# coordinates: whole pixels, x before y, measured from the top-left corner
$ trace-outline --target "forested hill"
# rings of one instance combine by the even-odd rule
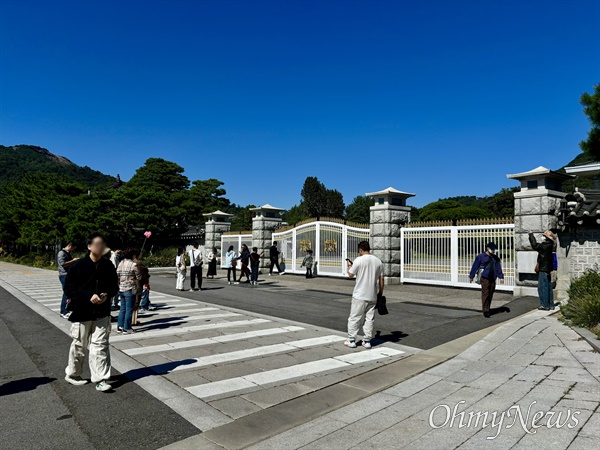
[[[30,145],[22,145],[8,146],[0,145],[0,184],[10,181],[17,181],[29,174],[43,173],[66,177],[89,188],[114,184],[114,178],[86,166],[82,167],[75,164],[68,159],[54,154],[44,148]]]

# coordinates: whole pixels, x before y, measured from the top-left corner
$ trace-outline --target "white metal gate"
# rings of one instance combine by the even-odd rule
[[[494,242],[498,248],[497,254],[501,258],[505,281],[504,285],[497,283],[496,289],[513,291],[515,284],[514,224],[505,224],[475,225],[457,226],[411,227],[401,228],[401,282],[463,287],[480,287],[469,282],[469,274],[476,256],[484,251],[487,242]]]
[[[317,274],[342,277],[347,276],[346,257],[352,260],[358,257],[358,243],[364,240],[368,241],[370,236],[370,230],[366,228],[351,226],[331,221],[315,221],[300,225],[295,228],[273,234],[273,241],[277,242],[282,255],[282,270],[291,273],[304,273],[306,269],[301,267],[302,261],[307,254],[307,250],[312,250],[315,263],[312,271]]]
[[[252,246],[252,234],[245,233],[243,234],[223,234],[221,237],[221,267],[226,269],[226,260],[225,255],[229,246],[233,245],[235,252],[239,255],[241,248],[242,244],[246,244],[251,250]]]

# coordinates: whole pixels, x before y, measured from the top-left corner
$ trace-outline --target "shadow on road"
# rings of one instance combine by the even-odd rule
[[[23,379],[19,380],[16,380],[0,385],[0,396],[8,395],[34,390],[39,386],[50,383],[56,380],[56,378],[42,377],[31,377]]]
[[[388,334],[381,334],[381,331],[377,331],[373,340],[372,343],[375,346],[380,345],[387,342],[397,343],[403,338],[410,336],[402,331],[393,331]]]

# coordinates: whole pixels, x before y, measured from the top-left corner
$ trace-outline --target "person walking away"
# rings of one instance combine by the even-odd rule
[[[555,242],[555,237],[552,231],[548,230],[543,233],[543,239],[541,243],[537,243],[532,231],[529,231],[529,239],[532,249],[538,252],[536,271],[538,274],[538,293],[540,300],[539,310],[554,310],[556,305],[554,299],[551,277],[552,270],[554,269],[554,258],[553,254]]]
[[[279,275],[283,275],[285,272],[281,270],[279,263],[279,256],[281,252],[279,250],[277,246],[277,242],[273,242],[273,244],[270,249],[270,265],[269,276],[272,276],[274,266],[275,267],[276,267],[279,274]]]
[[[249,264],[250,252],[248,247],[246,244],[242,244],[242,250],[240,256],[241,266],[241,270],[240,277],[238,281],[241,282],[243,276],[246,275],[246,283],[250,283],[250,275]]]
[[[117,250],[113,251],[111,249],[110,256],[110,260],[116,269],[118,266],[121,260],[122,260],[123,254],[121,250]],[[117,293],[111,300],[112,305],[111,307],[111,311],[118,311],[120,310],[119,303],[119,296]]]
[[[149,293],[144,289],[147,284],[149,287],[149,271],[143,264],[140,260],[140,252],[137,248],[133,254],[132,259],[136,266],[140,274],[140,279],[137,283],[137,287],[136,291],[134,308],[132,315],[132,326],[139,325],[138,318],[138,312],[141,308],[145,293]],[[146,300],[149,305],[149,299],[147,294],[146,296]],[[146,310],[150,309],[147,306]]]
[[[196,291],[202,291],[202,272],[203,258],[201,252],[198,248],[198,243],[195,242],[192,248],[189,253],[190,261],[191,283],[191,290]],[[198,282],[198,288],[196,288],[196,278]]]
[[[117,274],[119,278],[119,285],[120,307],[118,319],[117,333],[125,333],[130,334],[134,332],[132,328],[137,292],[141,278],[141,274],[133,260],[139,253],[137,249],[130,248],[125,251],[124,259],[119,264],[117,270]]]
[[[234,246],[230,245],[226,254],[226,258],[227,276],[228,284],[230,285],[232,284],[231,279],[231,275],[233,272],[233,280],[234,284],[240,284],[236,280],[236,270],[237,262],[236,253],[234,250]]]
[[[479,271],[479,280],[481,287],[482,309],[484,317],[488,318],[491,316],[490,309],[496,286],[496,280],[500,278],[500,283],[504,285],[504,278],[500,258],[496,255],[497,247],[495,243],[491,242],[486,245],[486,251],[480,254],[476,257],[469,275],[470,282],[472,284]]]
[[[218,251],[216,247],[212,247],[214,248],[208,253],[207,258],[209,262],[208,266],[207,279],[209,276],[212,280],[217,274],[217,265]]]
[[[374,318],[378,296],[383,295],[384,285],[383,264],[380,259],[370,254],[370,246],[368,241],[363,241],[358,244],[358,248],[360,256],[353,262],[347,260],[349,278],[356,278],[356,284],[353,291],[350,315],[348,321],[348,338],[344,344],[348,348],[357,348],[356,339],[361,323],[364,319],[363,330],[364,338],[362,342],[362,346],[367,349],[372,349],[371,340],[373,336],[374,326]]]
[[[307,249],[307,254],[304,258],[302,262],[301,267],[305,267],[306,269],[306,277],[307,279],[312,278],[313,256],[312,257],[313,251],[309,249],[308,251]]]
[[[249,257],[251,270],[251,285],[258,285],[258,277],[260,261],[261,258],[264,258],[264,252],[258,253],[258,248],[253,246],[252,252]]]
[[[184,291],[184,284],[186,277],[186,260],[184,250],[182,247],[178,247],[178,253],[176,259],[177,281],[176,286],[176,290],[180,291]]]
[[[87,243],[89,254],[73,264],[67,274],[65,282],[65,291],[69,299],[68,308],[71,312],[68,320],[72,323],[70,332],[72,339],[69,351],[68,364],[65,370],[65,380],[72,385],[79,386],[89,382],[81,378],[85,354],[89,349],[89,363],[91,375],[91,381],[96,384],[96,390],[104,392],[111,390],[110,380],[111,372],[109,337],[111,328],[110,306],[110,300],[119,290],[118,276],[114,267],[107,259],[101,257],[106,245],[104,237],[100,234],[96,233],[89,236]]]
[[[69,241],[65,247],[58,253],[56,262],[57,264],[59,280],[63,289],[63,294],[60,307],[60,316],[67,320],[69,316],[69,312],[67,308],[67,301],[68,297],[64,291],[65,282],[69,268],[78,260],[71,255],[77,247],[73,241]]]

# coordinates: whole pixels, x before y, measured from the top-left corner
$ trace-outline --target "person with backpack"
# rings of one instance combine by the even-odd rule
[[[313,256],[313,251],[309,249],[308,251],[307,249],[307,254],[304,258],[302,262],[301,267],[306,267],[306,277],[307,279],[312,278]]]
[[[240,257],[241,265],[241,270],[240,277],[238,281],[241,282],[244,275],[246,276],[246,283],[250,283],[250,271],[248,267],[249,266],[250,252],[248,247],[246,244],[242,244],[241,249]]]
[[[496,286],[496,280],[499,279],[501,284],[504,284],[504,275],[502,269],[500,258],[496,255],[497,247],[495,243],[491,242],[486,245],[486,250],[475,258],[469,277],[471,283],[476,282],[481,285],[482,311],[485,318],[491,317],[490,308]]]
[[[250,283],[253,285],[258,285],[258,275],[259,271],[260,259],[264,258],[264,252],[258,253],[258,248],[253,246],[252,252],[249,257],[251,270],[251,279]]]
[[[236,281],[236,277],[237,255],[234,250],[234,246],[230,245],[227,251],[225,256],[226,260],[227,274],[228,285],[232,284],[231,278],[231,274],[233,274],[233,284],[240,284]]]
[[[554,253],[555,237],[552,231],[548,230],[543,233],[543,239],[541,243],[537,243],[532,231],[529,231],[529,239],[532,249],[538,252],[537,262],[535,270],[538,274],[538,293],[540,300],[540,305],[537,309],[546,311],[555,309],[553,290],[551,278],[551,274],[554,268]]]

